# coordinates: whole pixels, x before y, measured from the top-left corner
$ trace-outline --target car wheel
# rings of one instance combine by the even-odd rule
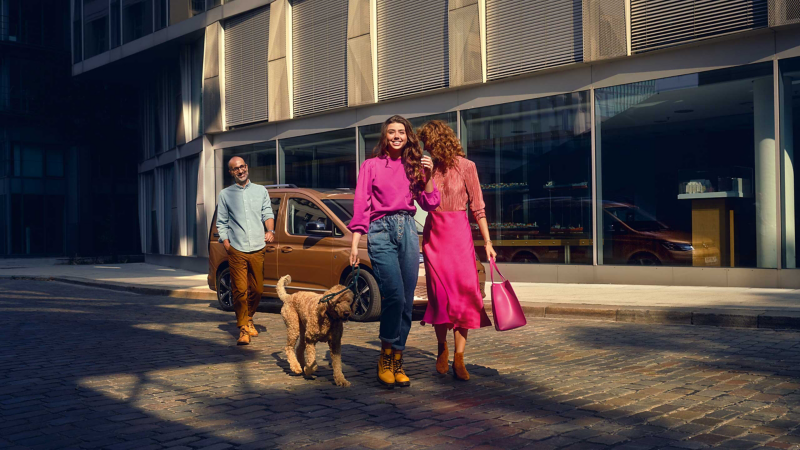
[[[352,306],[352,311],[351,320],[364,322],[374,320],[380,318],[381,308],[381,297],[377,281],[373,275],[365,270],[360,270],[359,277],[355,290],[354,300]],[[349,285],[355,276],[355,272],[351,272],[347,277],[345,281],[345,285]]]
[[[628,262],[629,265],[652,266],[657,266],[662,264],[659,259],[653,255],[648,253],[639,253],[631,257]]]
[[[232,287],[230,275],[230,269],[226,267],[218,274],[216,286],[217,288],[217,298],[221,309],[225,311],[233,311],[233,300]]]

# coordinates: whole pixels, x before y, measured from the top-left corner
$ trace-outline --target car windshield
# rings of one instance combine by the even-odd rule
[[[323,202],[347,227],[352,219],[354,211],[354,201],[351,199],[324,199]]]

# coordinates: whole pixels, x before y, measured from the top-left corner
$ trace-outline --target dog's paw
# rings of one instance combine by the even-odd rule
[[[302,367],[298,364],[292,364],[290,365],[290,369],[293,373],[298,374],[304,373]]]
[[[334,380],[336,385],[342,387],[350,387],[351,385],[351,383],[345,379],[343,378],[340,379],[336,378]]]
[[[310,367],[305,367],[304,371],[304,375],[308,378],[311,378],[316,371],[317,368],[315,364],[314,366]]]

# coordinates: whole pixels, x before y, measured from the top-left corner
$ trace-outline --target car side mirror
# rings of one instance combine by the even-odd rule
[[[330,236],[334,233],[330,230],[325,230],[325,224],[319,221],[313,221],[307,223],[305,227],[306,233],[310,235],[323,236]]]

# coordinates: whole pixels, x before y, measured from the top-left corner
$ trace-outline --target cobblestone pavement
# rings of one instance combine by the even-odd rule
[[[205,301],[143,296],[48,282],[0,281],[0,448],[106,448],[114,450],[149,448],[465,448],[631,448],[800,448],[800,333],[764,330],[642,325],[532,318],[526,328],[502,334],[488,328],[471,333],[467,358],[472,381],[460,382],[434,373],[435,344],[432,329],[414,325],[405,359],[413,387],[386,391],[375,382],[377,324],[346,324],[343,358],[351,389],[334,386],[325,346],[319,344],[319,376],[311,381],[289,374],[282,350],[285,334],[280,315],[259,313],[256,321],[262,333],[250,346],[236,347],[234,317]]]

